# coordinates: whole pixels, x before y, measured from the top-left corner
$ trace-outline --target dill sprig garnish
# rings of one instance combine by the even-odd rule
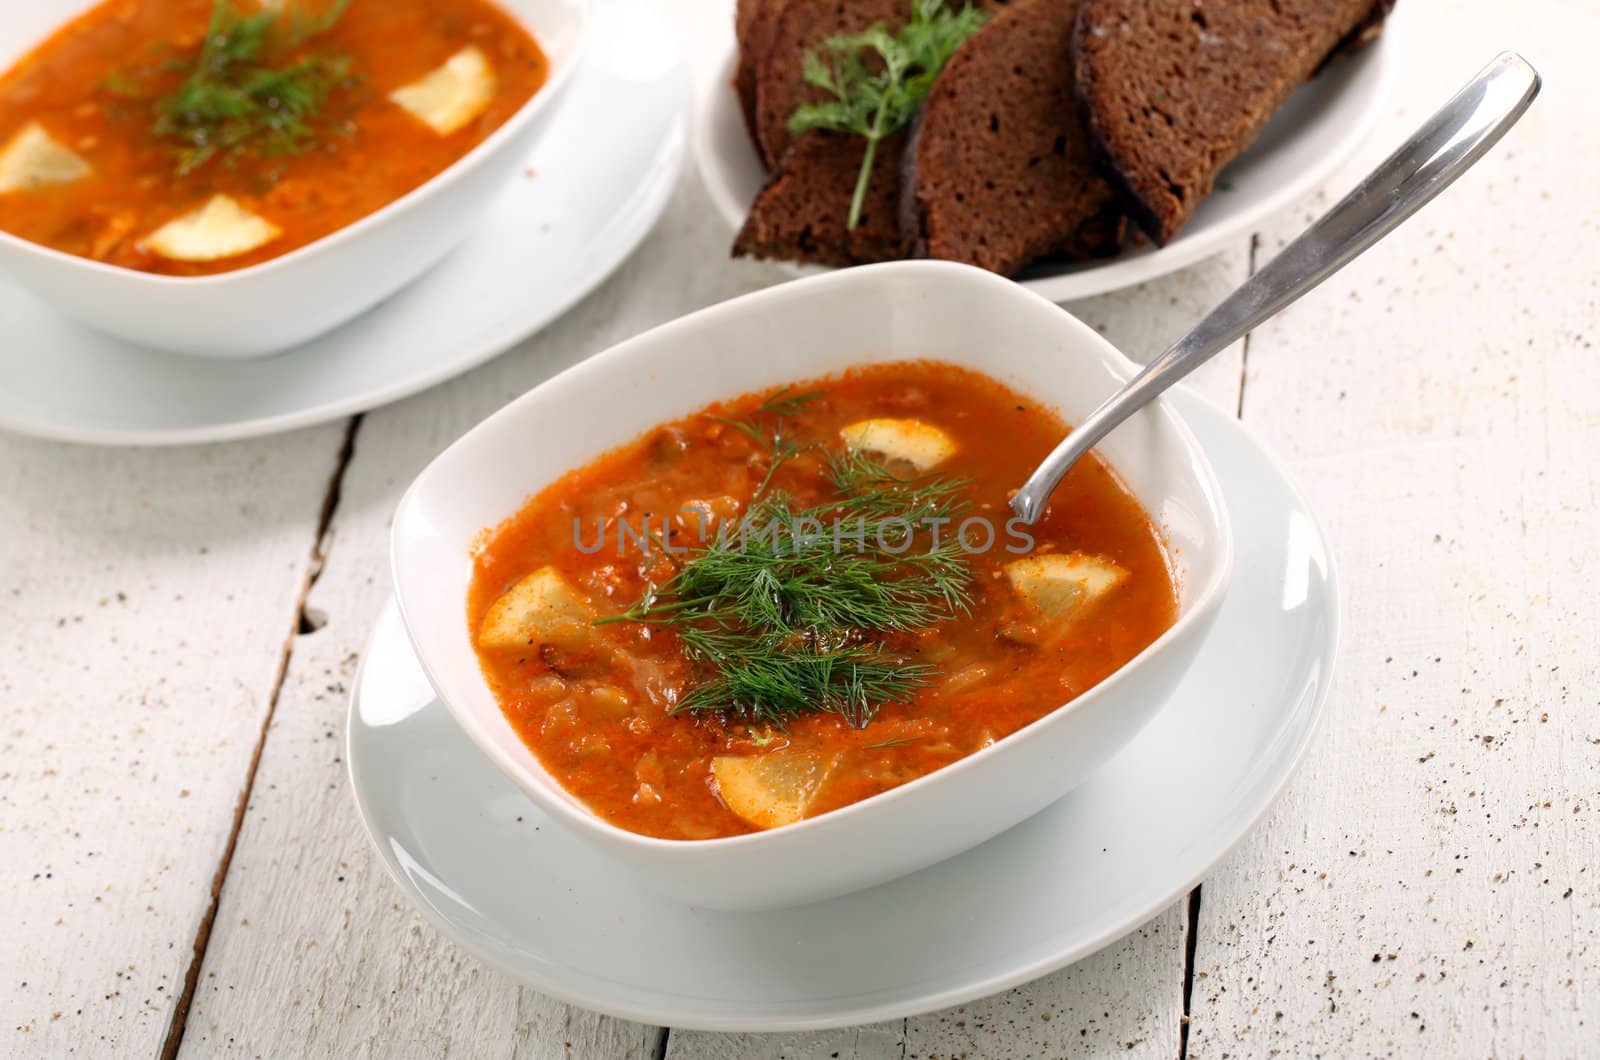
[[[821,391],[808,391],[794,392],[793,387],[785,386],[776,391],[750,414],[754,418],[769,416],[784,417],[796,415],[812,402],[823,396]]]
[[[867,142],[847,218],[847,230],[854,230],[859,222],[880,142],[909,124],[953,52],[984,23],[986,15],[969,4],[958,12],[945,9],[945,0],[911,0],[911,20],[893,35],[880,23],[861,33],[829,37],[820,51],[806,54],[802,75],[806,82],[829,93],[834,98],[798,107],[787,124],[794,137],[814,128],[862,136]]]
[[[917,736],[907,736],[888,739],[874,744],[864,745],[862,749],[867,750],[888,749],[906,745],[919,741],[923,737]]]
[[[810,402],[821,396],[821,391],[792,393],[792,387],[783,387],[770,396],[744,419],[736,420],[715,416],[709,418],[733,427],[749,437],[759,446],[768,449],[770,453],[766,474],[752,497],[759,498],[765,493],[779,469],[809,448],[789,433],[785,419],[801,411]]]
[[[347,58],[312,55],[275,66],[304,44],[334,27],[352,0],[336,0],[320,14],[266,10],[244,16],[229,0],[216,0],[201,50],[178,89],[155,103],[154,133],[176,143],[179,176],[192,172],[216,157],[251,151],[266,156],[304,151],[313,134],[312,121],[333,89],[349,76]],[[118,85],[119,93],[126,94],[127,84]]]
[[[905,701],[933,674],[933,668],[922,664],[898,665],[865,647],[850,647],[828,652],[805,651],[784,655],[767,653],[729,665],[715,678],[694,688],[675,706],[674,711],[723,711],[781,726],[791,716],[816,709],[839,713],[853,728],[865,727],[883,703]]]
[[[971,483],[967,478],[948,476],[899,477],[861,451],[848,451],[843,454],[828,454],[829,477],[836,491],[851,496],[852,506],[861,513],[900,517],[916,522],[941,517],[941,508],[955,504]]]
[[[798,508],[787,494],[775,493],[754,505],[734,527],[726,528],[664,584],[650,589],[629,611],[601,622],[628,621],[673,628],[687,657],[705,667],[706,677],[675,705],[674,711],[715,711],[780,726],[792,717],[815,711],[835,711],[855,727],[865,726],[883,703],[906,701],[933,676],[934,668],[894,657],[881,646],[884,636],[924,629],[970,609],[972,572],[954,535],[926,540],[917,527],[925,519],[955,520],[964,509],[961,480],[922,477],[902,480],[882,465],[858,455],[831,461],[832,478],[838,498]]]

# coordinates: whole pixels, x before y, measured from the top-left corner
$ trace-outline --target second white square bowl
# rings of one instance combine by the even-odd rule
[[[310,244],[254,266],[193,278],[139,272],[60,252],[0,231],[0,269],[43,301],[95,329],[139,345],[202,357],[245,358],[278,352],[307,341],[359,315],[425,273],[466,238],[499,191],[514,177],[553,117],[578,65],[589,17],[590,0],[501,0],[507,11],[538,41],[551,66],[546,84],[499,129],[440,174],[377,211]],[[68,20],[96,5],[101,0],[56,0],[50,3],[0,3],[0,42],[1,70]]]

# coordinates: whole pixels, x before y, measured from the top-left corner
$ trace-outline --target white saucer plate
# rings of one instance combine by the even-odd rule
[[[667,899],[547,818],[470,743],[429,689],[392,604],[383,613],[363,661],[349,715],[348,762],[359,811],[380,856],[405,893],[446,935],[474,954],[548,995],[615,1016],[683,1028],[758,1031],[813,1029],[891,1019],[945,1007],[1015,986],[1086,956],[1142,924],[1185,894],[1262,816],[1303,755],[1323,714],[1338,640],[1339,598],[1328,546],[1299,491],[1245,428],[1187,392],[1173,397],[1213,460],[1235,525],[1240,563],[1216,626],[1180,689],[1159,715],[1124,751],[1059,803],[980,847],[916,874],[857,894],[779,912],[725,913],[692,908]]]
[[[1382,107],[1398,47],[1391,27],[1375,44],[1336,64],[1295,92],[1254,143],[1222,173],[1216,190],[1199,208],[1180,234],[1166,246],[1131,249],[1116,257],[1087,263],[1036,265],[1017,278],[1034,292],[1058,302],[1086,297],[1138,284],[1200,261],[1258,230],[1267,219],[1306,196],[1324,181],[1368,138]],[[730,227],[730,242],[766,177],[746,131],[731,83],[735,59],[730,41],[719,73],[699,102],[694,138],[697,163],[714,203]],[[796,276],[821,271],[820,266],[781,265]]]
[[[0,429],[83,444],[148,445],[209,442],[277,432],[349,415],[409,396],[477,366],[553,320],[607,278],[649,233],[674,192],[687,150],[689,79],[670,27],[650,0],[597,0],[588,51],[553,125],[529,159],[524,175],[504,191],[475,234],[439,266],[367,314],[304,346],[272,357],[232,362],[192,358],[141,348],[81,327],[0,277]]]

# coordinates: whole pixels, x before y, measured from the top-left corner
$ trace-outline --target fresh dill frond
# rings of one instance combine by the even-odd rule
[[[822,396],[822,392],[814,390],[797,392],[790,386],[785,386],[776,391],[751,413],[753,417],[770,416],[782,417],[795,415],[804,410],[809,404]]]
[[[881,22],[861,33],[829,37],[821,50],[805,55],[803,74],[804,81],[828,93],[833,98],[797,107],[787,126],[794,137],[814,129],[857,135],[867,140],[847,218],[847,229],[854,230],[859,222],[880,142],[909,125],[944,66],[956,49],[983,25],[987,15],[968,4],[959,11],[947,10],[944,0],[911,0],[911,18],[897,33],[890,33]]]
[[[694,688],[677,704],[677,711],[731,711],[779,723],[800,712],[789,705],[802,702],[840,714],[852,727],[864,727],[884,703],[906,701],[932,676],[932,668],[923,664],[901,665],[888,660],[866,647],[831,651],[808,650],[780,656],[769,655],[720,671],[718,675]]]
[[[114,71],[101,78],[100,87],[104,92],[118,99],[129,100],[136,100],[144,97],[145,89],[136,79],[122,73]]]
[[[953,519],[961,516],[967,508],[962,496],[971,485],[970,478],[950,476],[923,476],[904,478],[897,476],[887,467],[859,449],[841,453],[829,453],[828,470],[833,486],[838,492],[851,498],[851,507],[864,514],[899,514],[914,521],[943,514]]]
[[[288,19],[287,47],[294,47],[331,30],[342,18],[353,0],[333,0],[320,11],[308,11],[298,6],[289,8],[284,17]]]
[[[863,746],[862,750],[887,749],[907,745],[918,741],[923,738],[919,736],[908,736],[904,737],[893,738],[876,743]]]
[[[777,473],[783,466],[803,453],[809,447],[799,443],[782,432],[781,428],[773,433],[770,443],[771,455],[766,472],[752,497],[758,498],[765,494]]]
[[[767,470],[751,499],[760,498],[767,490],[779,469],[805,451],[809,446],[801,444],[788,433],[785,418],[796,414],[812,401],[821,396],[821,391],[792,393],[792,387],[783,387],[771,395],[745,418],[737,420],[714,416],[709,418],[734,428],[752,439],[757,446],[767,449],[770,454]],[[768,420],[776,421],[769,425]]]
[[[688,562],[658,594],[730,625],[768,629],[780,636],[817,641],[829,631],[904,632],[923,628],[968,607],[970,578],[967,562],[953,535],[925,548],[906,540],[900,516],[855,511],[848,503],[795,510],[786,498],[779,495],[759,505],[729,533]]]
[[[230,0],[215,0],[209,26],[198,57],[184,68],[187,75],[177,89],[155,103],[154,133],[174,142],[180,177],[197,169],[218,156],[232,156],[247,151],[262,155],[299,153],[314,136],[313,121],[331,92],[349,77],[348,58],[311,55],[286,64],[283,60],[305,43],[334,27],[352,0],[337,0],[320,13],[262,11],[249,16],[241,13]]]
[[[753,505],[739,522],[687,561],[667,583],[651,587],[629,611],[602,622],[629,621],[671,628],[678,634],[686,656],[704,667],[706,678],[675,705],[675,711],[715,711],[780,726],[789,718],[815,711],[837,712],[855,727],[867,724],[881,704],[906,701],[933,676],[933,667],[897,660],[881,647],[884,636],[918,631],[971,609],[973,574],[953,533],[935,541],[917,528],[924,519],[950,521],[962,510],[961,481],[924,477],[902,480],[871,460],[851,458],[833,478],[840,496],[808,507],[796,507],[788,496],[778,492]]]
[[[797,414],[821,395],[820,391],[792,393],[792,387],[783,387],[773,393],[743,419],[734,419],[718,416],[707,417],[715,421],[728,425],[747,435],[760,445],[769,444],[763,421],[769,418],[780,419]]]

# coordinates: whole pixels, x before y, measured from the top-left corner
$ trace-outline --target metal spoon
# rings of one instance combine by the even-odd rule
[[[1010,502],[1014,513],[1029,525],[1038,519],[1050,495],[1071,467],[1130,415],[1259,324],[1278,313],[1376,243],[1475,164],[1524,113],[1538,93],[1542,81],[1536,70],[1516,53],[1508,51],[1498,56],[1348,195],[1214,309],[1195,328],[1152,362],[1076,427],[1037,468]]]

